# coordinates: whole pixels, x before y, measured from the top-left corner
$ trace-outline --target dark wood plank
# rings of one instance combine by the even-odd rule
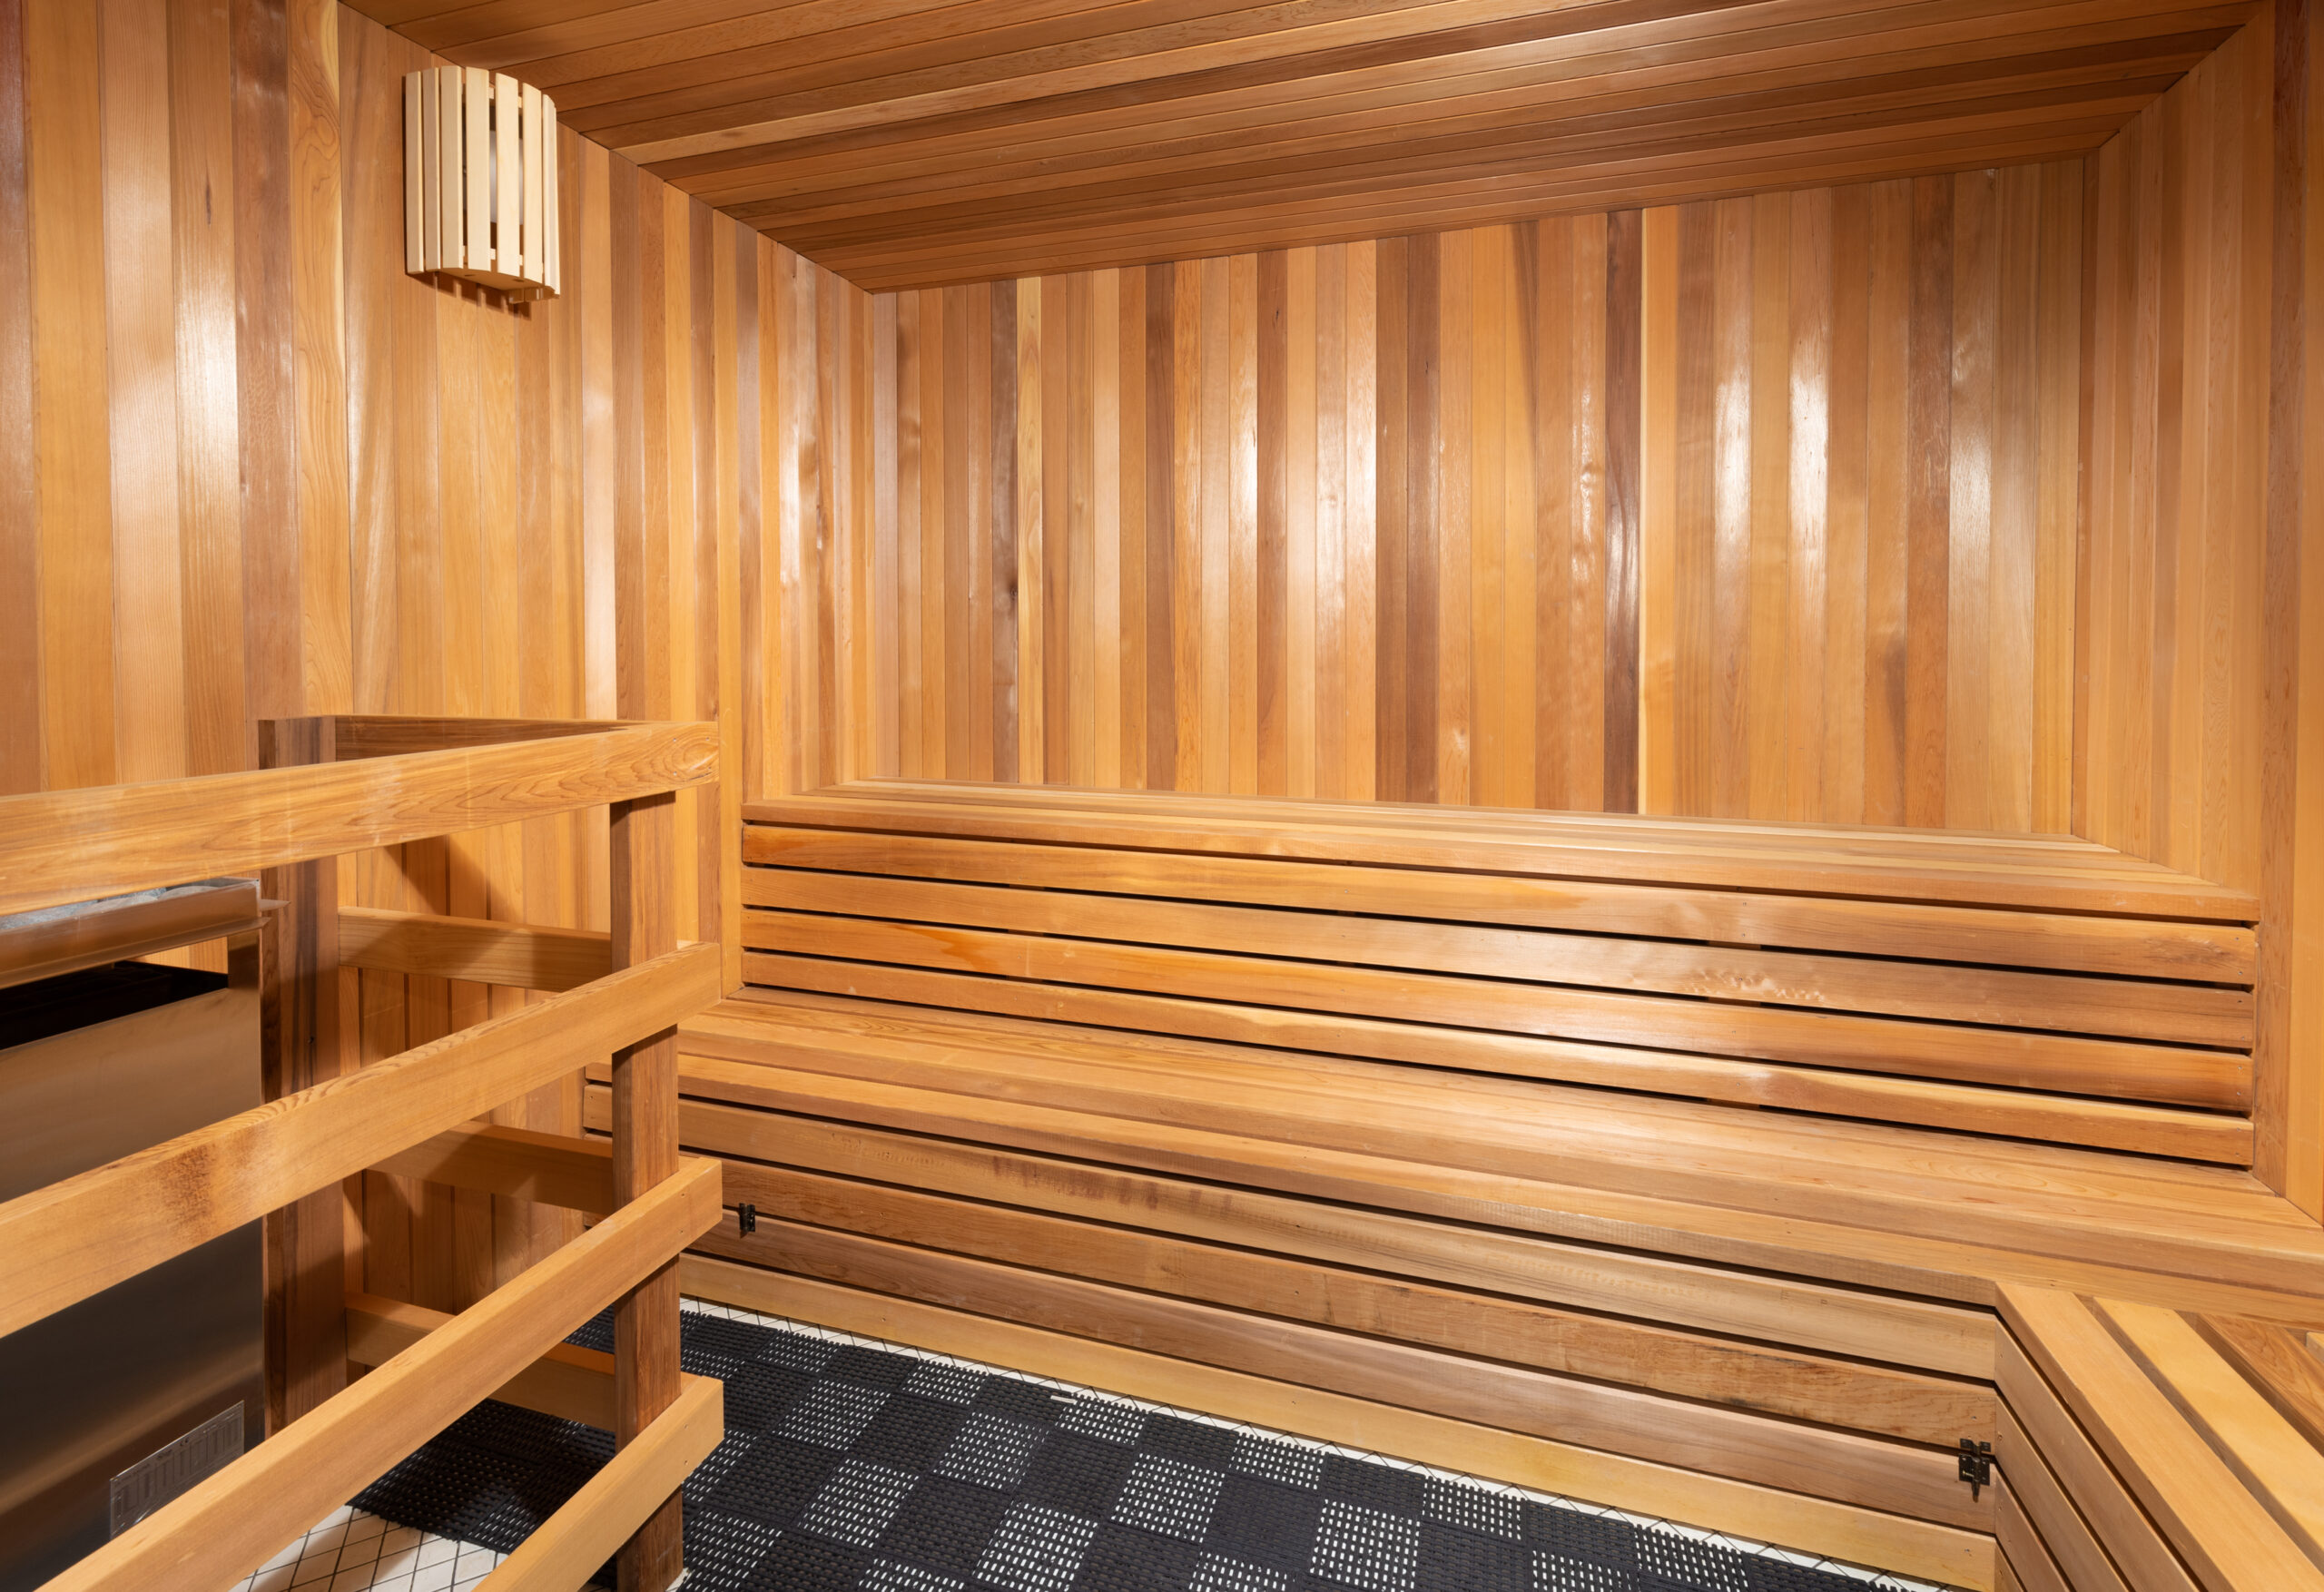
[[[0,741],[0,794],[36,791],[44,786],[37,575],[39,554],[34,464],[37,439],[34,394],[25,114],[25,13],[20,5],[0,12],[0,712],[18,730]]]
[[[1640,211],[1618,210],[1608,216],[1605,309],[1606,375],[1604,391],[1607,459],[1604,530],[1604,809],[1610,811],[1638,811],[1639,584],[1642,482],[1641,399],[1642,230]]]
[[[265,1098],[280,1099],[350,1072],[357,1066],[353,1034],[345,1008],[354,975],[340,968],[338,947],[339,863],[329,858],[265,871],[261,892],[283,905],[273,914],[266,938],[261,1013]],[[271,1433],[310,1412],[345,1386],[347,1363],[342,1302],[349,1287],[345,1259],[346,1195],[335,1184],[274,1212],[266,1221],[268,1428]],[[333,720],[263,720],[257,728],[260,767],[281,768],[330,762],[336,758]]]
[[[1944,822],[1951,463],[1951,398],[1954,369],[1953,184],[1948,178],[1921,178],[1913,182],[1907,433],[1906,606],[1905,822],[1933,827]]]

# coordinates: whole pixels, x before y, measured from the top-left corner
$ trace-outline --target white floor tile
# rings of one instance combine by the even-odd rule
[[[394,1524],[374,1515],[343,1507],[271,1558],[261,1570],[231,1588],[230,1592],[442,1592],[483,1577],[503,1557],[483,1548]]]

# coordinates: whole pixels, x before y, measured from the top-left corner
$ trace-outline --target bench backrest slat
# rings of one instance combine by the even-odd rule
[[[1755,880],[1729,865],[1755,841],[1751,828],[1674,824],[1680,880],[1643,883],[1634,844],[1596,878],[1526,868],[1554,850],[1557,870],[1575,867],[1559,815],[1487,814],[1465,835],[1438,813],[1396,835],[1401,811],[1311,821],[1311,805],[1239,801],[1198,812],[1148,796],[1059,793],[1047,829],[1034,821],[1049,792],[953,792],[879,784],[753,809],[744,836],[746,975],[754,984],[1525,1076],[2248,1165],[2256,945],[2250,921],[2179,916],[2191,900],[2238,910],[2235,897],[2075,842],[1823,830],[1782,832]],[[2039,862],[2053,872],[1977,889],[1987,900],[1964,905],[1958,883]],[[1364,860],[1330,860],[1319,848],[1362,835]],[[1951,881],[1935,894],[1883,896],[1925,876]],[[2109,907],[2134,880],[2147,910]],[[1788,866],[1820,856],[1812,892]],[[1696,882],[1717,852],[1721,883]]]

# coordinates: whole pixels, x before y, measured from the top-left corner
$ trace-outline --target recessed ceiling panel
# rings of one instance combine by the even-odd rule
[[[917,286],[1466,226],[1571,211],[2044,160],[2093,149],[2253,14],[2251,4],[2200,6],[2159,0],[1919,0],[1912,5],[1855,0],[1610,0],[1559,5],[1531,0],[1294,0],[1256,6],[1229,0],[978,0],[943,5],[925,0],[655,0],[624,5],[605,0],[359,0],[361,8],[457,63],[506,71],[552,93],[569,125],[869,289]]]

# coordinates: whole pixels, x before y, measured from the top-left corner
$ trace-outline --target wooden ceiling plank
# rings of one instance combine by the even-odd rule
[[[1184,80],[1059,97],[1038,104],[992,107],[941,117],[840,131],[654,165],[655,173],[692,192],[707,186],[699,176],[730,167],[983,133],[1031,145],[1049,134],[1088,126],[1143,126],[1272,104],[1379,93],[1402,86],[1442,94],[1463,78],[1478,90],[1583,79],[1622,67],[1621,48],[1644,51],[1640,69],[1663,74],[1659,80],[1674,86],[1729,72],[1769,72],[1874,54],[1896,58],[1886,69],[1934,68],[1993,51],[2009,39],[2022,51],[2079,48],[2240,25],[2244,6],[2230,4],[2195,11],[2108,7],[2122,15],[2058,16],[1995,0],[1945,4],[1914,6],[1925,24],[1956,23],[1935,35],[1895,28],[1884,33],[1846,28],[1797,6],[1767,26],[1699,36],[1649,28],[1561,51],[1512,45],[1465,56],[1456,69],[1435,60],[1362,65],[1311,79],[1247,83],[1248,73],[1218,72]],[[1183,108],[1166,122],[1152,107],[1164,96]]]
[[[1251,212],[1207,224],[1067,240],[1030,239],[973,256],[929,251],[904,257],[892,251],[827,251],[829,266],[872,292],[1091,269],[1136,261],[1167,261],[1268,248],[1295,247],[1514,222],[1568,213],[1679,202],[1759,192],[1942,173],[1992,165],[2024,164],[2086,154],[2108,134],[2094,133],[1966,145],[1888,150],[1778,167],[1744,162],[1691,174],[1683,168],[1657,182],[1625,173],[1492,196],[1397,195],[1386,202],[1349,203],[1290,221],[1273,211]]]
[[[1967,41],[1980,31],[1972,18],[2007,18],[1985,25],[2085,27],[2132,17],[2180,15],[2162,0],[2080,0],[2043,8],[1995,6],[1991,0],[1927,0],[1891,10],[1837,7],[1828,0],[1777,0],[1674,20],[1642,14],[1641,0],[1614,0],[1593,19],[1630,18],[1619,26],[1579,26],[1582,13],[1553,13],[1449,33],[1414,34],[1398,29],[1394,17],[1370,17],[1297,31],[1307,51],[1254,54],[1242,41],[1191,46],[1157,54],[1007,75],[1003,62],[981,62],[955,72],[865,80],[836,90],[771,97],[673,115],[626,120],[635,104],[603,105],[574,118],[575,124],[641,162],[806,136],[812,133],[1005,104],[1022,105],[1086,90],[1133,88],[1147,98],[1186,98],[1190,91],[1227,86],[1206,74],[1233,73],[1255,84],[1325,76],[1417,58],[1459,59],[1458,70],[1472,70],[1482,51],[1522,44],[1550,55],[1588,54],[1656,42],[1706,41],[1770,25],[1768,18],[1788,15],[1804,47],[1896,21],[1899,34]],[[2221,22],[2240,16],[2248,6],[2221,6]],[[1501,5],[1512,0],[1453,0],[1454,5]]]
[[[1992,165],[2031,163],[2085,154],[2104,140],[2093,133],[1961,146],[1925,146],[1775,166],[1748,160],[1690,174],[1683,166],[1661,176],[1619,172],[1587,180],[1481,196],[1464,192],[1400,193],[1384,201],[1348,201],[1287,218],[1272,211],[1244,212],[1215,225],[1187,223],[1173,229],[1120,229],[1088,237],[1024,239],[1006,250],[921,251],[904,257],[895,251],[830,251],[833,267],[876,289],[1088,269],[1128,260],[1171,260],[1218,254],[1502,224],[1554,215],[1691,201],[1768,191],[1934,174]]]
[[[787,110],[793,114],[879,104],[980,87],[991,87],[1017,100],[1052,91],[1011,86],[1061,80],[1081,88],[1116,86],[1218,67],[1271,70],[1277,78],[1295,78],[1331,69],[1327,61],[1305,69],[1300,63],[1356,48],[1404,59],[1467,54],[1493,45],[1561,37],[1585,37],[1626,26],[1663,20],[1684,31],[1689,20],[1783,4],[1785,0],[1693,0],[1678,15],[1658,15],[1651,0],[1600,0],[1528,9],[1524,0],[1432,0],[1426,6],[1397,5],[1391,0],[1275,0],[1110,33],[1091,26],[1086,13],[1040,25],[963,30],[903,49],[856,53],[842,71],[803,69],[793,52],[749,52],[676,81],[677,87],[620,92],[627,74],[604,80],[615,92],[580,85],[593,126],[641,125],[654,137],[676,136]],[[1157,5],[1218,5],[1222,0],[1131,0],[1096,15],[1101,18]],[[1815,0],[1837,13],[1872,11],[1880,0]],[[649,86],[665,78],[645,73],[635,80]]]
[[[866,162],[860,153],[780,162],[753,169],[751,181],[695,190],[695,197],[743,220],[773,217],[785,203],[874,206],[930,191],[958,197],[1025,178],[1054,182],[1062,173],[1105,169],[1162,172],[1223,151],[1246,158],[1354,142],[1364,133],[1423,138],[1502,126],[1541,100],[1540,93],[1512,90],[1459,99],[1434,99],[1423,89],[1400,89],[1382,97],[1389,103],[1333,115],[1301,118],[1249,111],[1173,123],[1167,139],[1136,125],[1052,142],[1010,142],[1000,136],[926,142],[913,158]],[[1889,57],[1861,57],[1844,63],[1753,74],[1719,84],[1726,93],[1697,101],[1691,109],[1777,103],[1778,97],[1821,104],[1837,90],[1854,100],[1920,94],[1933,100],[1968,83],[2016,92],[2109,82],[2167,84],[2208,54],[2222,34],[2172,34],[2170,53],[2156,54],[2150,40],[2123,41],[2082,52],[2053,51],[2029,56],[1998,54],[1918,71],[1876,71]],[[1663,105],[1664,90],[1642,74],[1611,76],[1547,103],[1561,118],[1630,111],[1644,120]],[[1414,121],[1414,103],[1439,113]]]
[[[564,87],[559,99],[583,106],[708,91],[743,81],[765,85],[749,93],[781,93],[862,80],[867,63],[886,77],[1040,51],[1060,52],[1067,60],[1145,55],[1172,38],[1181,44],[1270,36],[1292,20],[1301,25],[1413,9],[1410,0],[1283,0],[1256,7],[1246,0],[1133,0],[1095,6],[1087,0],[968,0],[940,10],[915,8],[894,15],[818,0],[813,10],[829,25],[812,33],[762,24],[758,17],[695,34],[664,34],[647,41],[523,63],[527,74]],[[702,48],[702,36],[731,38]]]
[[[1871,131],[1914,120],[2017,114],[2028,125],[2043,123],[2061,113],[2131,116],[2171,80],[2158,76],[2122,83],[2105,79],[1972,94],[1956,86],[1857,97],[1812,86],[1714,115],[1659,123],[1637,110],[1602,113],[1534,125],[1515,140],[1490,128],[1440,137],[1311,150],[1305,142],[1251,148],[1232,163],[1204,166],[1162,160],[1103,169],[1100,181],[1067,189],[1041,172],[937,188],[943,201],[909,208],[901,185],[875,185],[843,202],[812,208],[779,204],[726,207],[733,215],[810,249],[821,239],[847,235],[858,241],[940,228],[957,216],[1026,216],[1071,209],[1087,214],[1108,200],[1147,201],[1190,192],[1223,192],[1222,183],[1270,183],[1278,188],[1321,167],[1345,175],[1419,170],[1477,172],[1481,163],[1458,161],[1462,154],[1549,162],[1572,152],[1624,147],[1714,146],[1724,138],[1763,134],[1777,124],[1810,129]],[[876,219],[876,225],[848,234],[845,222]]]
[[[1004,245],[1029,232],[1059,237],[1114,224],[1108,214],[1067,211],[1048,226],[1028,226],[1006,215],[942,231],[905,229],[892,235],[882,232],[867,240],[869,243],[942,249],[985,243]],[[1220,201],[1256,197],[1271,211],[1285,214],[1292,206],[1263,196],[1279,192],[1277,186],[1255,178],[1217,193],[1198,190],[1154,197],[1125,208],[1121,213],[1135,223],[1189,219],[1200,224],[1235,208]],[[1631,169],[1700,167],[1720,146],[1718,141],[1687,140],[1638,152],[1634,144],[1621,144],[1601,152],[1595,161],[1563,162],[1558,173],[1561,181],[1596,167],[1617,164]],[[2026,130],[2028,120],[2013,114],[1915,123],[1880,130],[1890,142],[1909,143],[1953,139],[1976,142]],[[1738,134],[1733,143],[1780,156],[1858,150],[1865,144],[1861,133],[1852,129],[1769,138],[1766,128]],[[1524,182],[1538,170],[1535,161],[1519,157],[1502,171],[1490,163],[1443,176],[1452,183],[1465,188]],[[1302,185],[1300,203],[1320,203],[1335,197],[1380,193],[1384,186],[1359,172],[1331,182]],[[2104,135],[2122,123],[2119,111],[2100,114],[2067,115],[2064,126]]]
[[[2084,118],[2061,122],[2056,129],[2057,135],[2076,150],[2090,147],[2108,135],[2112,120]],[[835,254],[850,249],[883,249],[898,241],[889,238],[860,239],[840,233],[812,241],[811,246]],[[1030,239],[1050,239],[1057,236],[1036,217],[1002,231],[984,234],[985,241],[1013,244]],[[1134,228],[1149,219],[1135,210],[1128,209],[1090,216],[1078,236],[1114,221]],[[1206,219],[1224,204],[1242,195],[1198,196],[1189,214]],[[1793,186],[1789,171],[1753,172],[1755,187]],[[1691,147],[1679,152],[1682,183],[1684,165],[1698,164],[1704,152]],[[2021,126],[2010,129],[2012,138],[2027,137],[2027,130]],[[1842,144],[1854,142],[1853,135],[1846,135]],[[972,246],[973,241],[961,241],[962,246]]]
[[[370,0],[363,8],[365,15],[385,25],[401,30],[421,25],[452,12],[485,8],[478,6],[453,6],[445,5],[443,0]]]
[[[459,6],[444,6],[439,0],[386,0],[386,4],[420,5],[430,13],[427,16],[390,25],[430,49],[458,57],[461,64],[486,65],[486,60],[469,58],[471,54],[500,53],[502,64],[539,50],[531,42],[535,37],[610,39],[642,30],[647,34],[716,22],[723,15],[768,9],[767,0],[492,0]],[[379,20],[388,20],[368,0],[364,9]],[[928,0],[908,0],[911,5],[925,5]],[[550,49],[580,47],[550,44]]]

